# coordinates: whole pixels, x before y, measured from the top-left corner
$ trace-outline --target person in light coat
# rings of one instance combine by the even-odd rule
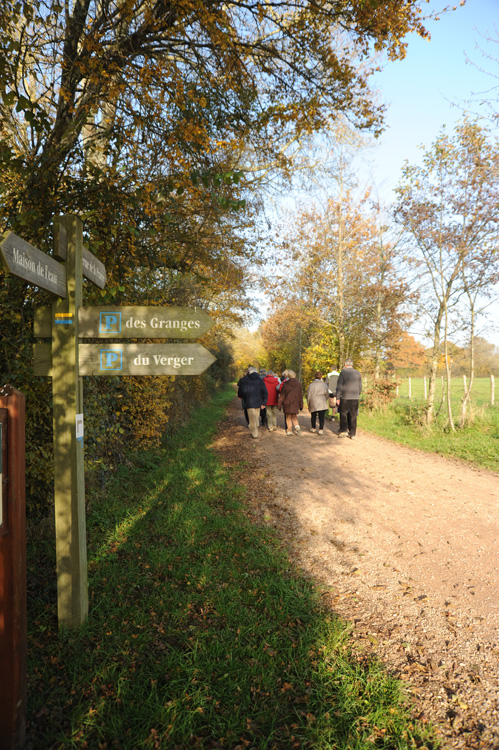
[[[317,370],[314,381],[309,386],[307,392],[307,400],[308,408],[311,414],[311,423],[310,432],[316,432],[317,417],[319,424],[317,431],[319,435],[323,435],[326,411],[328,410],[328,398],[329,390],[327,384],[323,381],[321,372]]]

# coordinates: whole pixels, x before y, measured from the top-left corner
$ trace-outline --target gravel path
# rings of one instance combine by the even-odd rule
[[[261,429],[259,440],[251,440],[237,398],[227,412],[214,445],[227,463],[237,467],[237,462],[248,456],[249,464],[238,477],[249,487],[249,513],[278,530],[296,564],[322,586],[324,600],[340,615],[354,624],[353,637],[364,647],[373,651],[406,681],[416,703],[418,716],[438,724],[446,748],[468,748],[472,750],[499,750],[499,474],[400,446],[360,431],[355,441],[337,438],[337,423],[327,422],[324,436],[309,433],[310,419],[306,411],[301,414],[302,437],[284,435],[281,418],[276,433]]]

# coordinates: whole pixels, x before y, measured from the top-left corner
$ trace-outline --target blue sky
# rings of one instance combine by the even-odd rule
[[[394,198],[393,190],[399,181],[405,159],[412,164],[420,164],[422,157],[421,145],[429,149],[444,125],[450,132],[466,111],[485,114],[478,103],[481,97],[495,103],[499,113],[499,95],[494,86],[499,87],[499,0],[468,0],[463,7],[456,0],[457,10],[440,15],[440,21],[430,21],[426,24],[431,34],[431,41],[426,41],[414,35],[409,36],[407,55],[405,60],[387,63],[383,71],[377,75],[376,81],[380,96],[387,106],[386,129],[369,154],[369,178],[383,203],[389,204]],[[499,302],[492,306],[482,333],[489,341],[499,347]],[[445,3],[432,0],[423,7],[438,11]],[[499,126],[492,126],[492,133],[499,138]],[[494,74],[496,79],[486,74],[486,70]],[[481,50],[486,52],[490,59],[486,59]],[[495,44],[486,39],[496,39]]]
[[[469,104],[475,95],[489,91],[488,97],[497,100],[497,93],[489,92],[498,82],[479,69],[485,67],[499,76],[499,44],[487,43],[486,37],[499,38],[499,0],[467,0],[464,7],[456,0],[457,10],[441,14],[439,21],[428,21],[426,25],[431,34],[431,41],[426,41],[414,34],[409,36],[407,55],[403,61],[388,62],[382,72],[377,74],[376,81],[380,96],[387,106],[386,130],[369,154],[371,177],[380,196],[386,202],[393,200],[393,190],[400,178],[404,160],[417,164],[421,159],[420,144],[429,148],[444,125],[450,130],[463,115],[463,109],[480,112],[479,104]],[[446,2],[432,1],[423,5],[423,9],[439,10]],[[486,50],[495,60],[486,61],[477,45]],[[467,57],[475,62],[475,66],[466,61]]]

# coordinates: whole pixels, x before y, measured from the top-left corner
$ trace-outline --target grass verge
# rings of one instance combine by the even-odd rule
[[[368,412],[361,409],[359,413],[359,427],[369,432],[405,445],[441,455],[466,461],[478,467],[499,471],[499,406],[472,406],[473,421],[463,428],[456,427],[455,433],[449,430],[446,417],[442,414],[431,427],[422,424],[425,401],[398,398],[385,409]]]
[[[116,475],[104,498],[90,502],[88,512],[90,612],[88,622],[77,632],[57,631],[53,542],[34,540],[29,544],[29,662],[27,750],[55,750],[71,748],[138,750],[142,748],[231,748],[341,750],[435,748],[439,745],[430,727],[413,720],[400,683],[386,673],[376,661],[350,647],[348,625],[321,607],[318,592],[294,571],[270,531],[252,525],[243,512],[244,489],[236,484],[208,445],[233,391],[229,389],[197,412],[193,420],[161,450],[137,454],[128,468]]]

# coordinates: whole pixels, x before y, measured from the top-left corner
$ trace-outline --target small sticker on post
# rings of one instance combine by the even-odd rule
[[[83,442],[84,432],[84,423],[83,414],[77,414],[76,417],[76,439],[82,442]]]

